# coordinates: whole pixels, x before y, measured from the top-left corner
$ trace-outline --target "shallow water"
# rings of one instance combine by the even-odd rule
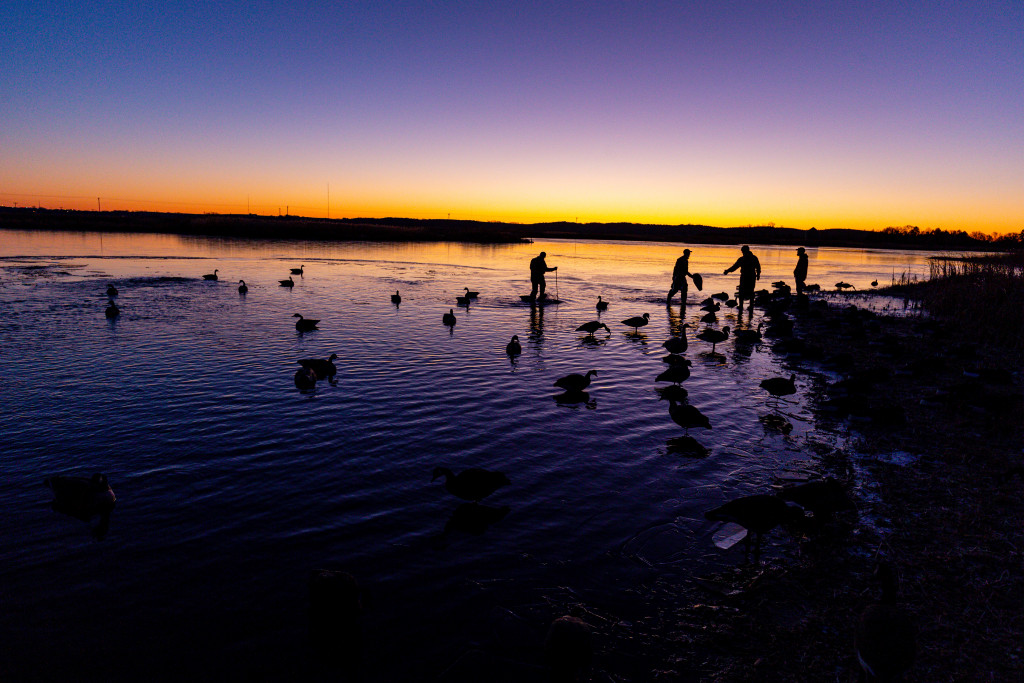
[[[365,588],[368,680],[423,680],[435,676],[467,649],[495,638],[495,614],[522,613],[566,591],[587,600],[612,599],[665,572],[685,577],[742,559],[742,550],[717,550],[702,512],[736,496],[765,491],[773,483],[807,477],[816,469],[815,444],[832,437],[817,430],[803,397],[815,379],[797,374],[798,393],[778,409],[794,427],[786,436],[759,421],[774,412],[758,382],[790,371],[768,346],[719,345],[720,357],[690,335],[689,401],[708,416],[714,428],[689,430],[711,453],[699,460],[672,451],[683,430],[670,420],[654,378],[667,367],[661,343],[684,322],[697,327],[699,298],[736,287],[736,276],[720,274],[738,255],[737,247],[692,246],[691,270],[704,274],[704,292],[690,291],[687,309],[663,304],[671,269],[683,245],[554,241],[527,245],[259,243],[165,236],[0,232],[0,369],[4,378],[0,425],[6,445],[0,468],[8,488],[0,536],[4,678],[106,680],[307,677],[307,581],[310,570],[324,566],[352,572]],[[871,280],[927,273],[927,253],[811,249],[809,280],[830,289],[839,279],[867,289]],[[430,477],[436,465],[501,469],[512,482],[484,502],[507,513],[480,535],[444,528],[460,502]],[[54,473],[87,474],[105,471],[119,499],[106,537],[96,542],[87,524],[51,511],[43,479]],[[528,292],[527,262],[542,249],[559,274],[550,273],[548,291],[564,303],[532,308],[517,296]],[[298,359],[339,354],[337,380],[300,393],[291,381]],[[793,247],[753,247],[763,266],[762,285],[792,279]],[[555,378],[598,369],[586,402],[558,402]],[[588,341],[574,327],[593,318],[598,294],[612,303],[600,319],[612,329]],[[757,327],[761,312],[719,315],[719,326]],[[105,320],[106,284],[119,288],[120,318]],[[294,312],[322,320],[318,330],[303,335],[294,329]],[[647,312],[652,320],[637,335],[618,321]],[[523,341],[523,355],[511,363],[503,348],[514,333]],[[454,305],[464,286],[482,292],[468,310]],[[291,291],[276,284],[301,263],[306,271]],[[766,552],[782,555],[793,547],[781,536]],[[459,320],[450,332],[440,318],[451,307]],[[217,268],[219,282],[199,279]],[[239,278],[251,289],[240,297]],[[400,307],[388,300],[400,289]]]

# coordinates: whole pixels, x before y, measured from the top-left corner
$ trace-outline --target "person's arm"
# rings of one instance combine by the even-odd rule
[[[732,272],[741,266],[742,258],[736,261],[732,266],[725,270],[723,274],[728,274]]]
[[[555,271],[557,270],[557,267],[548,267],[547,269],[546,267],[546,272]]]
[[[759,280],[761,276],[761,266],[759,260],[755,256],[755,280]]]

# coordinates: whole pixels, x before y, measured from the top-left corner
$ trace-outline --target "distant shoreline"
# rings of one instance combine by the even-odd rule
[[[549,222],[528,224],[437,219],[373,218],[320,219],[290,216],[274,216],[107,211],[83,211],[0,207],[0,229],[94,232],[156,233],[252,240],[280,239],[322,241],[434,242],[449,241],[484,244],[528,243],[535,239],[610,240],[674,242],[692,244],[741,244],[860,248],[968,251],[999,251],[1000,245],[973,238],[962,232],[933,232],[917,235],[894,235],[881,232],[848,229],[808,230],[770,226],[720,227],[697,225],[658,225],[654,224]]]

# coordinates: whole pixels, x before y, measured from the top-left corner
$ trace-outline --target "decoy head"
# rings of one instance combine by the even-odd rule
[[[650,318],[650,314],[648,313],[644,313],[642,317],[646,320],[649,320]]]
[[[300,320],[304,317],[300,314],[296,313],[295,315],[294,313],[292,317],[298,317]]]
[[[590,375],[597,376],[598,374],[597,370],[589,370],[586,374],[586,375],[589,379]]]
[[[245,285],[245,281],[243,280],[239,280],[239,284]]]
[[[519,339],[518,335],[513,335],[511,339],[511,341],[515,341],[518,342],[519,340]]]
[[[329,362],[339,358],[338,354],[332,353],[328,359]]]

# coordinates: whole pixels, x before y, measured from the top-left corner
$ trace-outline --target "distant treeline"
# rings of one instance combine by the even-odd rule
[[[977,232],[969,234],[963,231],[921,230],[915,226],[889,227],[879,231],[845,229],[807,230],[772,226],[718,227],[699,225],[661,225],[657,224],[553,222],[528,224],[441,219],[374,218],[319,219],[306,217],[109,211],[85,211],[0,207],[0,228],[14,229],[161,233],[246,239],[295,239],[333,241],[454,241],[478,243],[518,243],[538,239],[579,239],[683,242],[693,244],[785,244],[811,247],[815,246],[965,250],[1004,250],[1024,248],[1024,232],[995,238]]]

